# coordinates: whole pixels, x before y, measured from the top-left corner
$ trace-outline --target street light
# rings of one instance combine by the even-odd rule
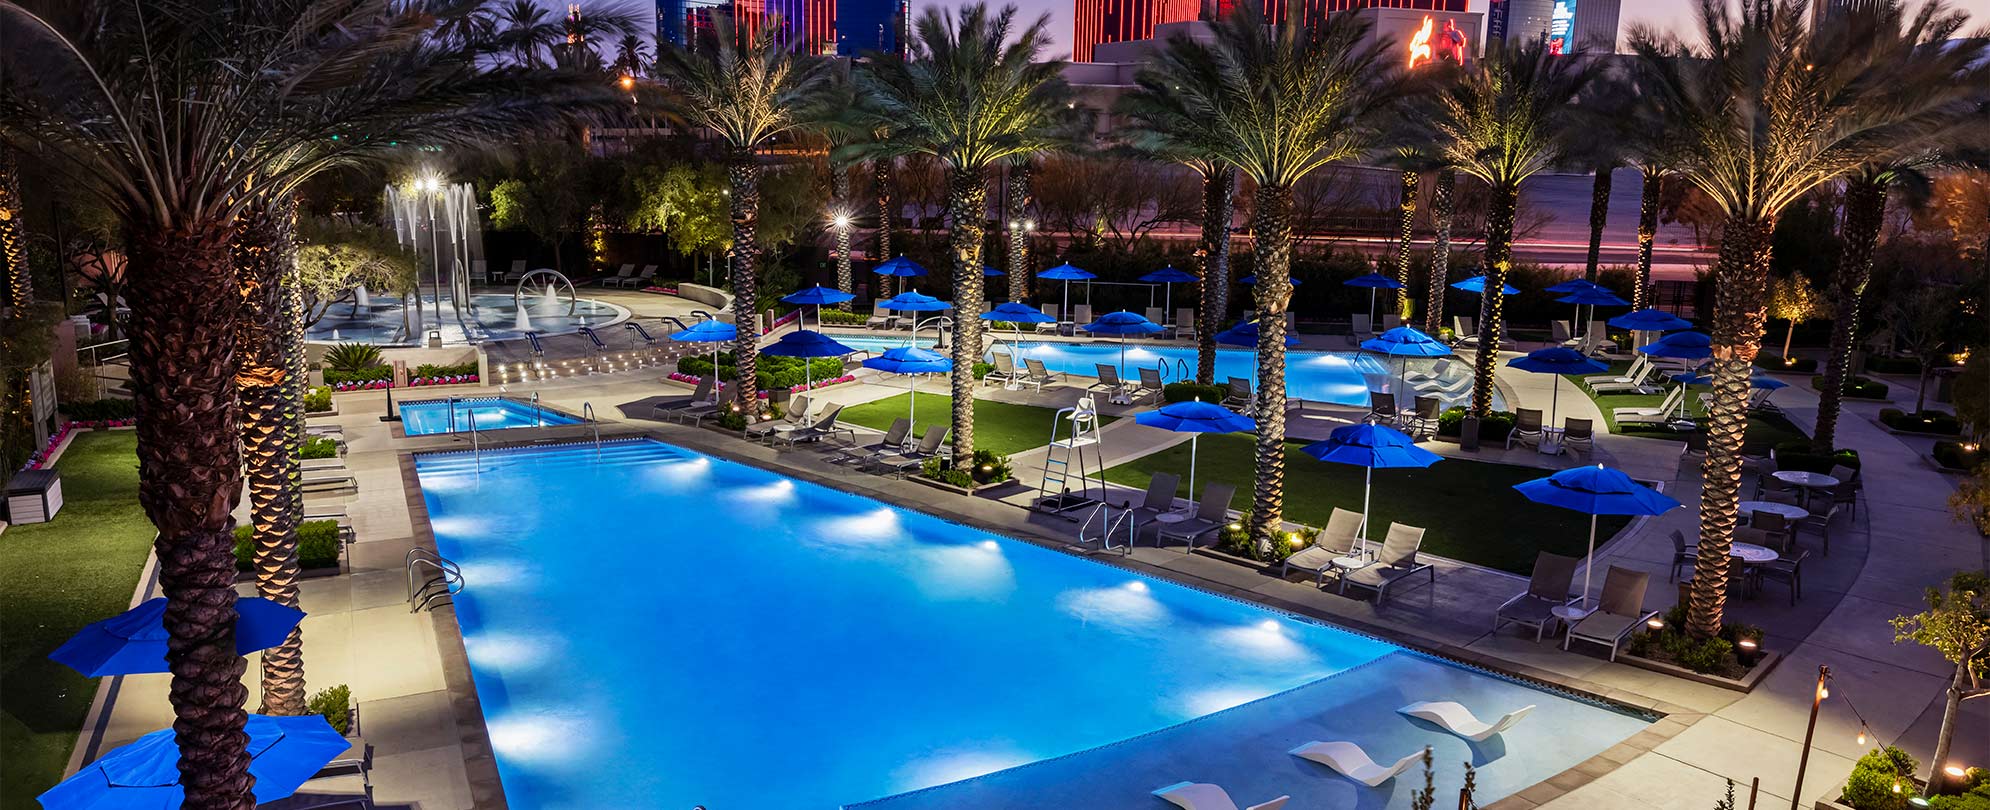
[[[414,186],[424,199],[431,236],[432,272],[432,293],[434,297],[434,312],[437,324],[441,324],[440,295],[440,269],[439,236],[435,217],[434,202],[435,196],[446,186],[437,173],[430,171],[416,179]]]

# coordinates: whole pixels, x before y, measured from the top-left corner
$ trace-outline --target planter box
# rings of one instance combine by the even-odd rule
[[[325,578],[342,575],[350,572],[350,565],[348,556],[345,551],[345,542],[341,541],[338,565],[333,566],[301,569],[299,573],[299,579],[310,579]],[[236,580],[238,584],[255,582],[256,576],[255,571],[238,571]]]
[[[320,411],[307,411],[305,415],[307,419],[322,417],[332,417],[340,414],[336,397],[335,395],[331,402],[329,409]],[[333,391],[334,395],[341,392]]]
[[[1765,652],[1762,659],[1741,679],[1730,679],[1714,675],[1698,673],[1686,668],[1650,659],[1643,658],[1619,651],[1617,662],[1691,681],[1749,694],[1768,675],[1783,658],[1782,654],[1773,651]]]
[[[1935,470],[1942,473],[1954,475],[1969,475],[1973,470],[1962,468],[1958,468],[1945,466],[1934,458],[1932,454],[1922,454],[1921,457],[1926,464]]]
[[[957,494],[968,496],[1017,483],[1017,479],[1012,477],[1005,480],[976,485],[971,488],[962,488],[914,473],[906,476],[908,480],[912,480],[930,487]]]
[[[1879,422],[1874,423],[1888,433],[1895,435],[1913,436],[1940,439],[1961,439],[1962,433],[1937,433],[1921,431],[1900,430]]]
[[[1283,563],[1275,562],[1269,563],[1242,557],[1219,549],[1212,545],[1210,546],[1198,546],[1193,553],[1211,558],[1225,561],[1246,568],[1275,576],[1277,569],[1281,567]]]

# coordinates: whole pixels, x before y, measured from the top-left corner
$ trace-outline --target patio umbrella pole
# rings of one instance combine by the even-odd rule
[[[1199,502],[1196,498],[1195,482],[1197,462],[1197,444],[1200,435],[1191,433],[1191,462],[1189,488],[1190,511],[1193,512],[1199,509]]]
[[[1365,467],[1364,500],[1362,532],[1362,550],[1366,552],[1371,532],[1369,523],[1370,497],[1372,493],[1372,467]]]
[[[1593,564],[1593,558],[1598,519],[1598,515],[1592,514],[1592,518],[1588,544],[1588,551],[1585,558],[1584,571],[1584,588],[1581,599],[1582,606],[1586,608],[1590,605],[1589,597]]]
[[[1371,286],[1371,298],[1369,312],[1371,323],[1371,329],[1374,329],[1376,296],[1377,288]]]

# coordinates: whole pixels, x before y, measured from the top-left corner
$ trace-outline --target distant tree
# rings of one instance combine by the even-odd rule
[[[1782,352],[1784,359],[1789,357],[1794,331],[1798,324],[1813,319],[1824,313],[1827,304],[1817,290],[1801,272],[1772,280],[1768,296],[1769,317],[1787,321],[1787,330]]]
[[[332,305],[353,294],[356,287],[364,284],[371,291],[403,296],[416,288],[418,268],[412,256],[377,227],[346,228],[326,223],[307,223],[301,228],[303,243],[297,248],[296,259],[297,282],[302,298],[304,325],[308,327],[321,321]]]
[[[1956,290],[1930,284],[1895,294],[1886,307],[1886,319],[1894,337],[1909,355],[1920,361],[1915,412],[1923,410],[1925,406],[1926,386],[1934,368],[1944,359],[1943,351],[1952,327],[1950,320],[1955,310]]]
[[[554,268],[564,274],[563,245],[570,234],[581,227],[588,205],[585,195],[585,156],[570,144],[548,142],[529,147],[518,176],[508,178],[492,188],[490,226],[502,230],[525,230],[553,251]]]
[[[1087,244],[1122,252],[1132,252],[1135,244],[1160,227],[1196,222],[1202,209],[1201,180],[1166,164],[1113,156],[1052,156],[1042,159],[1043,171],[1037,176],[1035,194],[1042,226],[1053,232],[1070,234]]]
[[[1980,571],[1959,571],[1950,578],[1946,591],[1930,587],[1924,595],[1929,608],[1921,613],[1891,619],[1896,643],[1911,641],[1936,650],[1954,669],[1945,697],[1944,711],[1928,778],[1931,794],[1940,792],[1962,702],[1990,695],[1983,680],[1990,675],[1990,576]]]

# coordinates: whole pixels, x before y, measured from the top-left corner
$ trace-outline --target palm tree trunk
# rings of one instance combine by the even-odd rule
[[[1518,193],[1517,185],[1494,185],[1491,191],[1486,218],[1485,275],[1479,318],[1479,346],[1474,359],[1475,377],[1469,414],[1482,419],[1491,415],[1495,373],[1497,366],[1504,298],[1502,293],[1511,265],[1511,245]]]
[[[1651,289],[1651,273],[1664,173],[1645,166],[1641,171],[1641,192],[1638,228],[1638,256],[1632,303],[1633,310],[1641,310],[1653,306],[1654,300]]]
[[[1836,425],[1841,414],[1844,384],[1849,376],[1851,356],[1856,340],[1864,294],[1871,277],[1875,250],[1884,218],[1887,194],[1885,184],[1877,179],[1858,177],[1847,183],[1842,255],[1835,281],[1835,311],[1829,354],[1819,387],[1819,403],[1813,436],[1813,447],[1817,452],[1828,453],[1834,449]]]
[[[1443,169],[1438,174],[1432,201],[1432,223],[1434,231],[1434,241],[1429,270],[1429,286],[1426,299],[1425,332],[1435,336],[1442,328],[1448,284],[1448,265],[1456,179],[1455,170]]]
[[[0,144],[0,261],[5,263],[0,269],[5,275],[5,303],[16,317],[25,316],[32,301],[31,277],[27,261],[27,246],[23,220],[23,210],[16,159],[12,149]]]
[[[875,232],[877,248],[876,261],[881,262],[891,259],[893,219],[892,201],[892,166],[890,158],[880,158],[872,162],[873,181],[877,210],[877,224]],[[898,292],[896,276],[880,278],[880,285],[890,285],[886,291],[894,295]]]
[[[1711,394],[1704,426],[1707,437],[1707,453],[1703,464],[1698,555],[1689,601],[1688,630],[1698,637],[1710,637],[1720,631],[1731,566],[1730,554],[1737,517],[1741,483],[1742,452],[1748,425],[1747,408],[1752,367],[1766,326],[1765,298],[1775,219],[1731,215],[1723,228],[1723,243],[1714,272],[1715,300],[1712,329]]]
[[[1260,314],[1257,352],[1258,388],[1256,395],[1257,432],[1255,437],[1253,502],[1249,530],[1256,551],[1271,548],[1282,525],[1283,481],[1285,445],[1285,351],[1286,325],[1285,316],[1293,290],[1290,275],[1291,251],[1291,190],[1286,186],[1262,185],[1257,189],[1253,207],[1257,283],[1253,288],[1256,308]]]
[[[830,165],[833,203],[836,218],[845,224],[836,226],[835,243],[836,265],[836,288],[852,293],[854,280],[850,253],[851,243],[849,216],[850,179],[847,167],[839,167],[834,164]],[[846,312],[851,310],[851,301],[843,301],[835,305],[838,310]]]
[[[203,222],[186,228],[138,229],[127,235],[130,277],[132,383],[136,407],[141,504],[159,532],[155,545],[167,607],[163,623],[168,633],[169,699],[173,707],[185,806],[221,810],[250,810],[254,805],[246,751],[244,659],[235,652],[233,512],[241,486],[234,374],[236,369],[234,323],[240,305],[226,227]]]
[[[259,596],[294,608],[299,602],[297,544],[297,518],[301,516],[295,422],[290,406],[293,357],[291,323],[299,318],[290,308],[296,299],[294,206],[286,199],[254,206],[239,217],[232,247],[242,304],[237,321],[238,368],[235,377],[240,406],[244,474],[247,479],[254,547],[253,562]],[[262,653],[262,713],[278,715],[306,714],[301,629],[293,629],[283,643]]]
[[[1218,164],[1203,173],[1203,210],[1201,238],[1197,248],[1199,308],[1196,327],[1198,348],[1197,383],[1213,385],[1217,352],[1215,336],[1221,329],[1227,313],[1227,297],[1230,283],[1228,262],[1230,250],[1229,228],[1234,215],[1235,168],[1228,164]]]
[[[739,411],[750,418],[760,412],[757,391],[757,351],[759,336],[757,310],[757,268],[759,253],[757,238],[760,168],[752,149],[735,147],[729,163],[730,213],[733,240],[729,260],[738,333],[734,348],[736,374],[734,394]]]
[[[983,170],[956,168],[951,171],[949,196],[950,252],[953,265],[953,324],[951,353],[954,371],[950,376],[952,400],[952,443],[954,464],[961,469],[970,469],[974,454],[973,413],[975,380],[971,369],[983,356],[980,315],[984,283],[982,255],[986,220],[986,180]]]
[[[1032,190],[1032,167],[1026,160],[1012,165],[1009,170],[1004,218],[1008,230],[1007,267],[1008,299],[1014,303],[1030,300],[1029,232],[1018,224],[1027,220]]]
[[[1415,171],[1402,171],[1399,204],[1399,228],[1395,278],[1401,287],[1396,290],[1396,310],[1406,323],[1409,319],[1413,308],[1411,288],[1412,243],[1417,196],[1420,174]]]
[[[1593,282],[1597,279],[1599,272],[1600,251],[1604,230],[1606,226],[1612,185],[1612,166],[1606,164],[1597,168],[1594,174],[1589,222],[1589,240],[1585,268],[1585,279]]]

